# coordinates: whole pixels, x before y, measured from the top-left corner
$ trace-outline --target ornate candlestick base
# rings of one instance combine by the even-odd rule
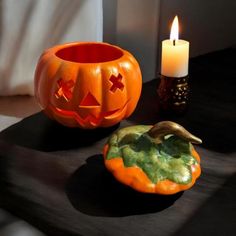
[[[186,111],[188,104],[189,93],[188,76],[178,78],[174,78],[168,77],[161,75],[161,80],[159,85],[157,91],[160,101],[160,106],[162,110],[168,112],[172,113],[181,114]]]

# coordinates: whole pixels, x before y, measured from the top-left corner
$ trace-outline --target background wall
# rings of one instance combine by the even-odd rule
[[[143,74],[143,81],[150,80],[156,76],[159,70],[161,45],[161,40],[169,38],[171,22],[176,14],[179,16],[180,24],[180,37],[190,41],[190,56],[192,57],[236,45],[236,0],[146,0],[134,0],[130,1],[124,0],[103,0],[104,18],[104,41],[115,43],[125,48],[133,53],[140,63]]]
[[[128,50],[135,56],[139,63],[141,67],[142,72],[144,81],[149,80],[155,77],[155,72],[156,64],[158,31],[159,9],[160,0],[133,0],[129,1],[125,0],[103,0],[103,6],[104,14],[103,12],[104,41],[119,45],[121,47]]]
[[[160,19],[159,26],[160,24],[159,39],[162,40],[168,38],[172,19],[177,13],[179,17],[181,29],[180,36],[184,39],[189,40],[191,44],[190,49],[190,56],[194,57],[209,52],[222,49],[236,44],[236,1],[234,0],[162,0],[160,6]]]

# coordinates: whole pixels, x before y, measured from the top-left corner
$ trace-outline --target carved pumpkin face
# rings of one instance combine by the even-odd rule
[[[50,117],[67,126],[86,128],[106,127],[114,125],[130,115],[134,110],[140,97],[142,82],[140,69],[138,63],[131,54],[124,50],[115,46],[104,43],[72,43],[68,44],[56,46],[44,52],[39,60],[35,75],[35,95],[44,110]]]

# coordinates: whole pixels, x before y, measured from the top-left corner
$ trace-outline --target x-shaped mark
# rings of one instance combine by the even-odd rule
[[[123,90],[124,86],[124,84],[120,81],[122,80],[122,76],[119,72],[118,76],[116,76],[112,75],[109,80],[112,82],[112,85],[110,89],[113,93],[116,92],[117,89]]]
[[[58,89],[55,94],[56,98],[64,97],[66,101],[68,101],[72,98],[72,94],[74,86],[75,86],[75,82],[72,80],[67,81],[63,81],[63,80],[61,77],[57,82]]]

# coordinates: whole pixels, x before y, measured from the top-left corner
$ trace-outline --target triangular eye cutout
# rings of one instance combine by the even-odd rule
[[[81,106],[85,107],[89,107],[100,106],[99,102],[98,102],[94,96],[89,92],[83,99],[80,104],[79,106],[81,107]]]

